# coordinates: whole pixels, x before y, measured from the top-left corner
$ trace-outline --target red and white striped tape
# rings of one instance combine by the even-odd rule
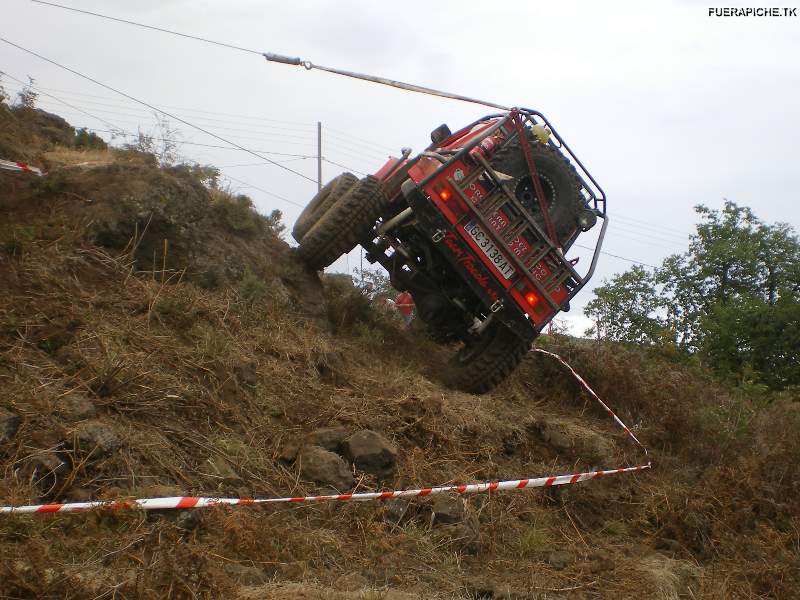
[[[43,171],[39,168],[28,165],[26,163],[10,161],[0,159],[0,169],[1,169],[19,172],[32,173],[40,176],[44,175]]]
[[[246,505],[288,503],[305,503],[331,501],[360,501],[383,500],[395,498],[415,498],[444,493],[465,494],[569,485],[609,475],[637,472],[652,467],[649,459],[647,463],[614,469],[481,483],[442,486],[392,491],[353,493],[330,495],[250,499],[244,498],[184,497],[147,498],[116,501],[100,501],[0,507],[0,513],[34,513],[79,512],[95,508],[158,510],[214,507],[229,505]],[[647,450],[631,431],[595,393],[581,377],[559,355],[540,349],[534,351],[554,358],[568,368],[584,390],[597,400],[610,416],[647,455]]]

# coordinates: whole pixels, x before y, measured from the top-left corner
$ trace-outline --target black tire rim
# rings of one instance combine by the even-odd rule
[[[514,191],[516,197],[523,205],[528,210],[533,214],[537,214],[541,212],[540,205],[531,176],[526,174],[517,181]],[[551,179],[547,176],[543,174],[538,174],[548,210],[552,210],[556,200],[556,189]]]

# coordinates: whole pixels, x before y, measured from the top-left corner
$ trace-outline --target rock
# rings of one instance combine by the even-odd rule
[[[383,515],[384,520],[393,524],[397,525],[406,518],[412,516],[417,505],[415,502],[413,504],[406,499],[398,498],[383,501],[384,510]]]
[[[437,526],[437,530],[442,534],[450,538],[451,543],[465,553],[474,555],[479,553],[481,549],[481,543],[480,524],[477,516],[473,513],[465,513],[461,522],[449,524],[441,524]]]
[[[50,493],[57,487],[69,471],[68,465],[54,453],[47,452],[28,457],[23,468],[23,474],[26,479],[32,482],[43,495]]]
[[[309,434],[308,439],[309,444],[319,446],[331,452],[338,452],[348,433],[347,429],[343,427],[331,427],[318,429]]]
[[[455,496],[446,494],[439,494],[434,499],[431,506],[434,524],[452,524],[462,522],[465,516],[465,508],[463,499],[459,496]]]
[[[90,453],[96,456],[108,455],[122,446],[122,440],[113,427],[99,421],[85,421],[77,426],[73,433],[77,448],[83,452]]]
[[[3,443],[11,441],[15,435],[19,427],[21,420],[19,416],[3,408],[0,408],[0,443]]]
[[[345,461],[338,455],[318,446],[305,446],[300,453],[300,473],[304,479],[332,486],[340,492],[351,488],[353,483],[353,475]]]
[[[343,449],[345,454],[359,469],[380,477],[385,477],[390,475],[395,471],[397,452],[395,445],[377,432],[369,430],[361,430],[352,435],[343,442]]]
[[[278,456],[279,460],[287,464],[292,464],[296,459],[300,450],[300,446],[297,442],[291,441],[284,444],[280,449]]]
[[[191,509],[179,511],[175,520],[175,523],[178,528],[188,532],[192,531],[198,528],[202,521],[201,511]]]
[[[563,550],[557,550],[550,553],[547,558],[547,562],[555,569],[561,570],[573,563],[574,557],[570,552]]]
[[[243,483],[242,479],[224,458],[217,456],[209,458],[206,461],[210,468],[212,477],[219,479],[220,483],[231,486],[239,485]]]
[[[96,415],[96,408],[92,402],[84,395],[72,393],[59,399],[56,406],[57,413],[63,418],[68,421],[79,421],[91,418]]]
[[[562,452],[570,450],[573,444],[565,427],[561,424],[555,422],[543,421],[537,421],[531,424],[530,428],[534,430],[544,442],[548,444],[554,449]]]

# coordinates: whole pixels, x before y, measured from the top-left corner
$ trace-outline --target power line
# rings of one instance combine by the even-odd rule
[[[645,221],[625,216],[615,216],[615,219],[620,219],[624,221],[629,221],[634,223],[638,223],[653,227],[662,230],[670,231],[674,232],[682,237],[688,238],[690,235],[677,229],[673,228],[666,227],[659,224],[655,224],[652,222]]]
[[[349,134],[337,129],[326,126],[325,128],[333,137],[348,141],[347,138],[360,142],[366,145],[372,146],[381,151],[395,151],[389,147]],[[329,132],[335,132],[332,134]]]
[[[169,138],[158,137],[160,138],[152,138],[157,141],[162,141],[177,142],[181,144],[215,149],[234,150],[240,150],[236,147],[200,143]],[[253,151],[258,153],[301,158],[315,158],[315,155],[302,155],[254,149]],[[107,133],[127,137],[138,137],[137,134],[112,130],[106,130],[90,127],[83,127],[96,132]]]
[[[258,163],[235,164],[229,165],[222,165],[216,167],[220,169],[226,168],[243,167],[260,166],[265,164],[263,161]],[[301,157],[289,158],[284,160],[278,161],[282,164],[301,160],[305,160],[309,158],[317,158],[315,157],[309,156],[307,157]]]
[[[279,199],[295,206],[302,208],[304,208],[304,205],[298,203],[260,187],[246,182],[226,174],[225,177],[229,179],[237,182],[247,187],[252,188]]]
[[[220,42],[197,36],[182,33],[155,26],[148,25],[123,19],[66,6],[41,0],[32,0],[33,2],[60,8],[71,11],[98,17],[127,24],[175,35],[217,45],[228,48],[263,56],[262,52],[222,42]]]
[[[685,249],[688,245],[688,241],[686,244],[680,244],[676,242],[670,241],[655,237],[650,237],[645,234],[630,231],[626,229],[620,229],[619,226],[614,226],[614,235],[635,241],[641,243],[645,243],[652,246],[657,246],[668,250],[677,251]]]
[[[251,115],[244,115],[214,111],[210,111],[194,108],[183,107],[172,105],[160,104],[160,108],[171,108],[189,112],[194,112],[220,116],[226,116],[255,121],[264,121],[315,128],[317,124],[297,121],[290,121],[258,117]],[[91,98],[98,98],[115,102],[115,104],[106,106],[127,107],[131,105],[123,101],[118,101],[113,97],[89,94],[68,90],[63,90],[59,88],[53,88],[42,86],[37,86],[42,89],[59,92],[69,95]],[[103,103],[99,103],[88,101],[91,104],[105,105]]]
[[[368,174],[354,168],[346,166],[330,160],[325,157],[322,157],[322,160],[330,164],[358,174],[366,176]]]
[[[627,262],[656,269],[657,267],[653,265],[621,256],[601,250],[600,253],[604,255],[610,256]],[[594,251],[594,248],[575,243],[574,246],[587,250]]]
[[[4,71],[0,71],[0,75],[4,75],[8,77],[22,85],[24,90],[24,86],[28,85],[32,88],[38,90],[38,94],[52,98],[55,100],[88,116],[96,119],[113,128],[121,130],[117,125],[71,104],[51,94],[41,91],[41,88],[30,83],[26,83],[23,81]]]
[[[263,136],[272,137],[282,140],[283,143],[296,144],[311,144],[312,137],[288,134],[279,132],[261,131],[254,131],[253,126],[246,129],[237,128],[214,125],[215,129],[234,132],[246,132],[244,133],[254,132]],[[130,118],[139,119],[143,116],[148,114],[149,111],[141,110],[141,114],[133,114],[105,109],[93,109],[98,112]],[[192,121],[214,121],[228,123],[230,122],[215,119],[197,118]],[[286,138],[291,138],[297,140],[303,140],[298,142],[292,141],[286,141]],[[258,139],[250,137],[249,139]],[[87,111],[80,111],[85,113]]]
[[[174,115],[127,94],[117,89],[102,83],[90,77],[34,52],[0,37],[1,42],[8,44],[49,63],[63,69],[113,92],[121,95],[131,100],[148,107],[199,131],[255,156],[311,182],[316,184],[316,180],[290,168],[275,162],[248,149]]]

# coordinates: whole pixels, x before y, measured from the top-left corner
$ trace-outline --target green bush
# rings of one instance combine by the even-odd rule
[[[105,141],[93,132],[89,132],[84,127],[75,131],[74,147],[78,148],[100,150],[106,150],[108,147]]]
[[[267,286],[263,279],[258,276],[247,268],[239,283],[237,291],[241,299],[246,303],[253,304],[261,300],[265,297],[267,290]]]
[[[253,237],[265,230],[264,218],[256,212],[251,199],[245,195],[233,196],[220,192],[215,194],[214,203],[215,210],[222,223],[234,233],[247,237]]]

